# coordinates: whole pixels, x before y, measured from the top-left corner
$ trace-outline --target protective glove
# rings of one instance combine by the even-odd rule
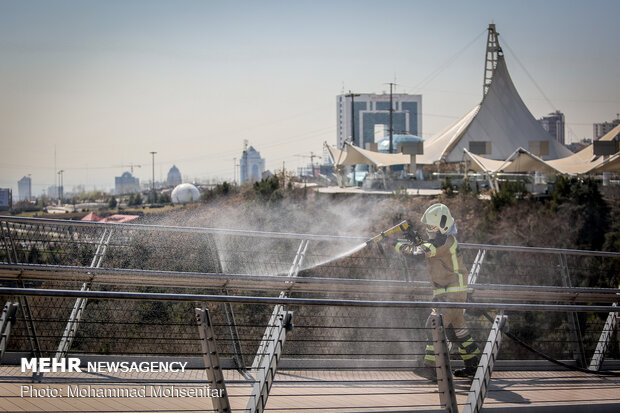
[[[413,231],[411,242],[415,245],[418,246],[424,243],[424,241],[420,235],[417,231]]]
[[[412,253],[414,248],[413,247],[412,243],[408,240],[402,239],[392,239],[390,243],[390,244],[396,251],[400,253],[403,252],[411,254]],[[406,248],[404,251],[401,251],[401,249]]]

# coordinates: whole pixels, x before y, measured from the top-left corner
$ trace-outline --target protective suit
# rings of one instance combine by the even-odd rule
[[[421,220],[425,224],[429,240],[416,246],[413,242],[398,240],[393,243],[395,250],[402,254],[417,256],[425,256],[428,271],[433,291],[433,301],[462,302],[467,301],[467,280],[468,272],[464,265],[455,236],[457,232],[456,226],[447,206],[440,204],[435,204],[428,208]],[[463,309],[442,309],[441,312],[448,340],[458,345],[458,351],[465,364],[465,369],[455,371],[456,376],[474,376],[480,357],[480,350],[470,333],[465,321]],[[426,347],[424,362],[427,367],[435,366],[435,355],[432,338],[429,333],[429,342]]]

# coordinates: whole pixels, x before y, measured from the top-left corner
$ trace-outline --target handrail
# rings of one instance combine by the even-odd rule
[[[158,282],[164,279],[169,279],[177,285],[185,280],[198,283],[205,287],[212,286],[216,283],[229,284],[234,281],[247,284],[246,289],[281,289],[290,286],[290,277],[281,275],[258,275],[219,273],[178,272],[172,271],[111,268],[104,268],[35,264],[10,264],[0,263],[0,279],[16,279],[20,277],[27,279],[29,275],[50,274],[67,274],[66,280],[74,281],[76,276],[81,274],[97,282],[101,283],[100,277],[110,276],[104,281],[113,282],[128,280],[132,277],[139,278],[152,278]],[[349,286],[367,287],[369,291],[376,292],[379,287],[388,290],[400,290],[405,294],[417,289],[430,289],[430,282],[423,281],[361,279],[330,277],[299,277],[292,289],[304,291],[307,286],[315,285],[323,290],[328,284],[333,292],[339,292],[337,286],[345,289]],[[540,286],[512,284],[492,284],[478,283],[471,286],[472,291],[491,291],[495,294],[520,292],[564,294],[609,296],[610,300],[617,300],[620,289],[587,287]],[[12,274],[12,278],[1,276]],[[63,280],[61,277],[53,280]]]
[[[79,226],[97,228],[122,228],[130,230],[174,231],[232,235],[252,237],[289,239],[302,239],[327,241],[332,240],[362,242],[367,240],[371,237],[313,234],[287,233],[247,230],[224,229],[220,228],[139,224],[117,223],[107,223],[84,221],[61,220],[45,218],[15,217],[1,216],[0,221],[28,224],[48,224],[64,226]],[[481,249],[512,252],[528,252],[554,254],[582,255],[612,257],[620,258],[620,252],[597,251],[573,249],[563,249],[555,248],[499,245],[466,243],[458,243],[464,249]]]
[[[116,291],[70,290],[0,287],[0,295],[17,296],[37,296],[85,298],[92,299],[135,300],[160,301],[203,302],[243,304],[267,304],[325,306],[361,307],[384,308],[456,308],[490,310],[501,309],[511,311],[594,312],[607,312],[616,311],[618,307],[610,306],[579,305],[535,304],[505,303],[438,302],[426,301],[389,301],[337,299],[297,298],[245,296],[163,293],[155,293]]]
[[[233,235],[253,237],[270,238],[295,239],[324,240],[366,241],[368,237],[358,237],[331,235],[288,233],[261,231],[228,229],[203,227],[178,226],[141,224],[116,223],[84,221],[59,220],[47,218],[13,217],[0,217],[0,221],[4,220],[8,222],[12,222],[26,224],[48,224],[62,226],[78,226],[96,228],[121,228],[129,230],[175,231]]]

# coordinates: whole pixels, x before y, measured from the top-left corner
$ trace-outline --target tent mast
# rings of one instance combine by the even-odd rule
[[[486,50],[486,54],[483,89],[483,97],[485,96],[492,81],[493,74],[497,64],[498,57],[503,56],[503,52],[499,44],[498,37],[499,35],[496,31],[494,23],[490,23],[488,29],[488,33]]]

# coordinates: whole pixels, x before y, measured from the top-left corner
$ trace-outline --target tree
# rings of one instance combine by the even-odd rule
[[[459,194],[462,196],[469,196],[473,193],[468,177],[464,177],[461,183],[461,185],[459,189]]]
[[[503,208],[507,206],[514,205],[518,199],[523,199],[528,193],[524,183],[520,181],[506,181],[501,184],[499,191],[494,192],[491,196],[491,207],[493,211],[498,212]]]
[[[109,199],[108,206],[111,209],[113,209],[117,207],[117,201],[115,197],[112,197]]]
[[[219,197],[225,197],[239,193],[239,187],[235,185],[232,185],[226,181],[222,183],[217,185],[212,189],[207,190],[201,194],[201,200],[204,202],[208,202]]]
[[[452,196],[454,193],[454,187],[451,181],[451,180],[450,176],[447,176],[443,182],[441,184],[441,190],[448,196]]]
[[[282,191],[279,187],[279,180],[277,176],[273,175],[267,179],[264,179],[258,182],[255,182],[253,186],[255,193],[257,199],[266,202],[270,203],[274,203],[284,198],[284,195]]]
[[[600,250],[605,242],[605,235],[612,226],[611,208],[603,198],[594,179],[588,178],[582,180],[575,178],[569,178],[558,176],[552,196],[551,208],[561,213],[577,231],[576,247],[583,249]]]
[[[159,202],[163,204],[168,204],[172,202],[171,199],[171,197],[169,193],[161,193],[159,197]]]

